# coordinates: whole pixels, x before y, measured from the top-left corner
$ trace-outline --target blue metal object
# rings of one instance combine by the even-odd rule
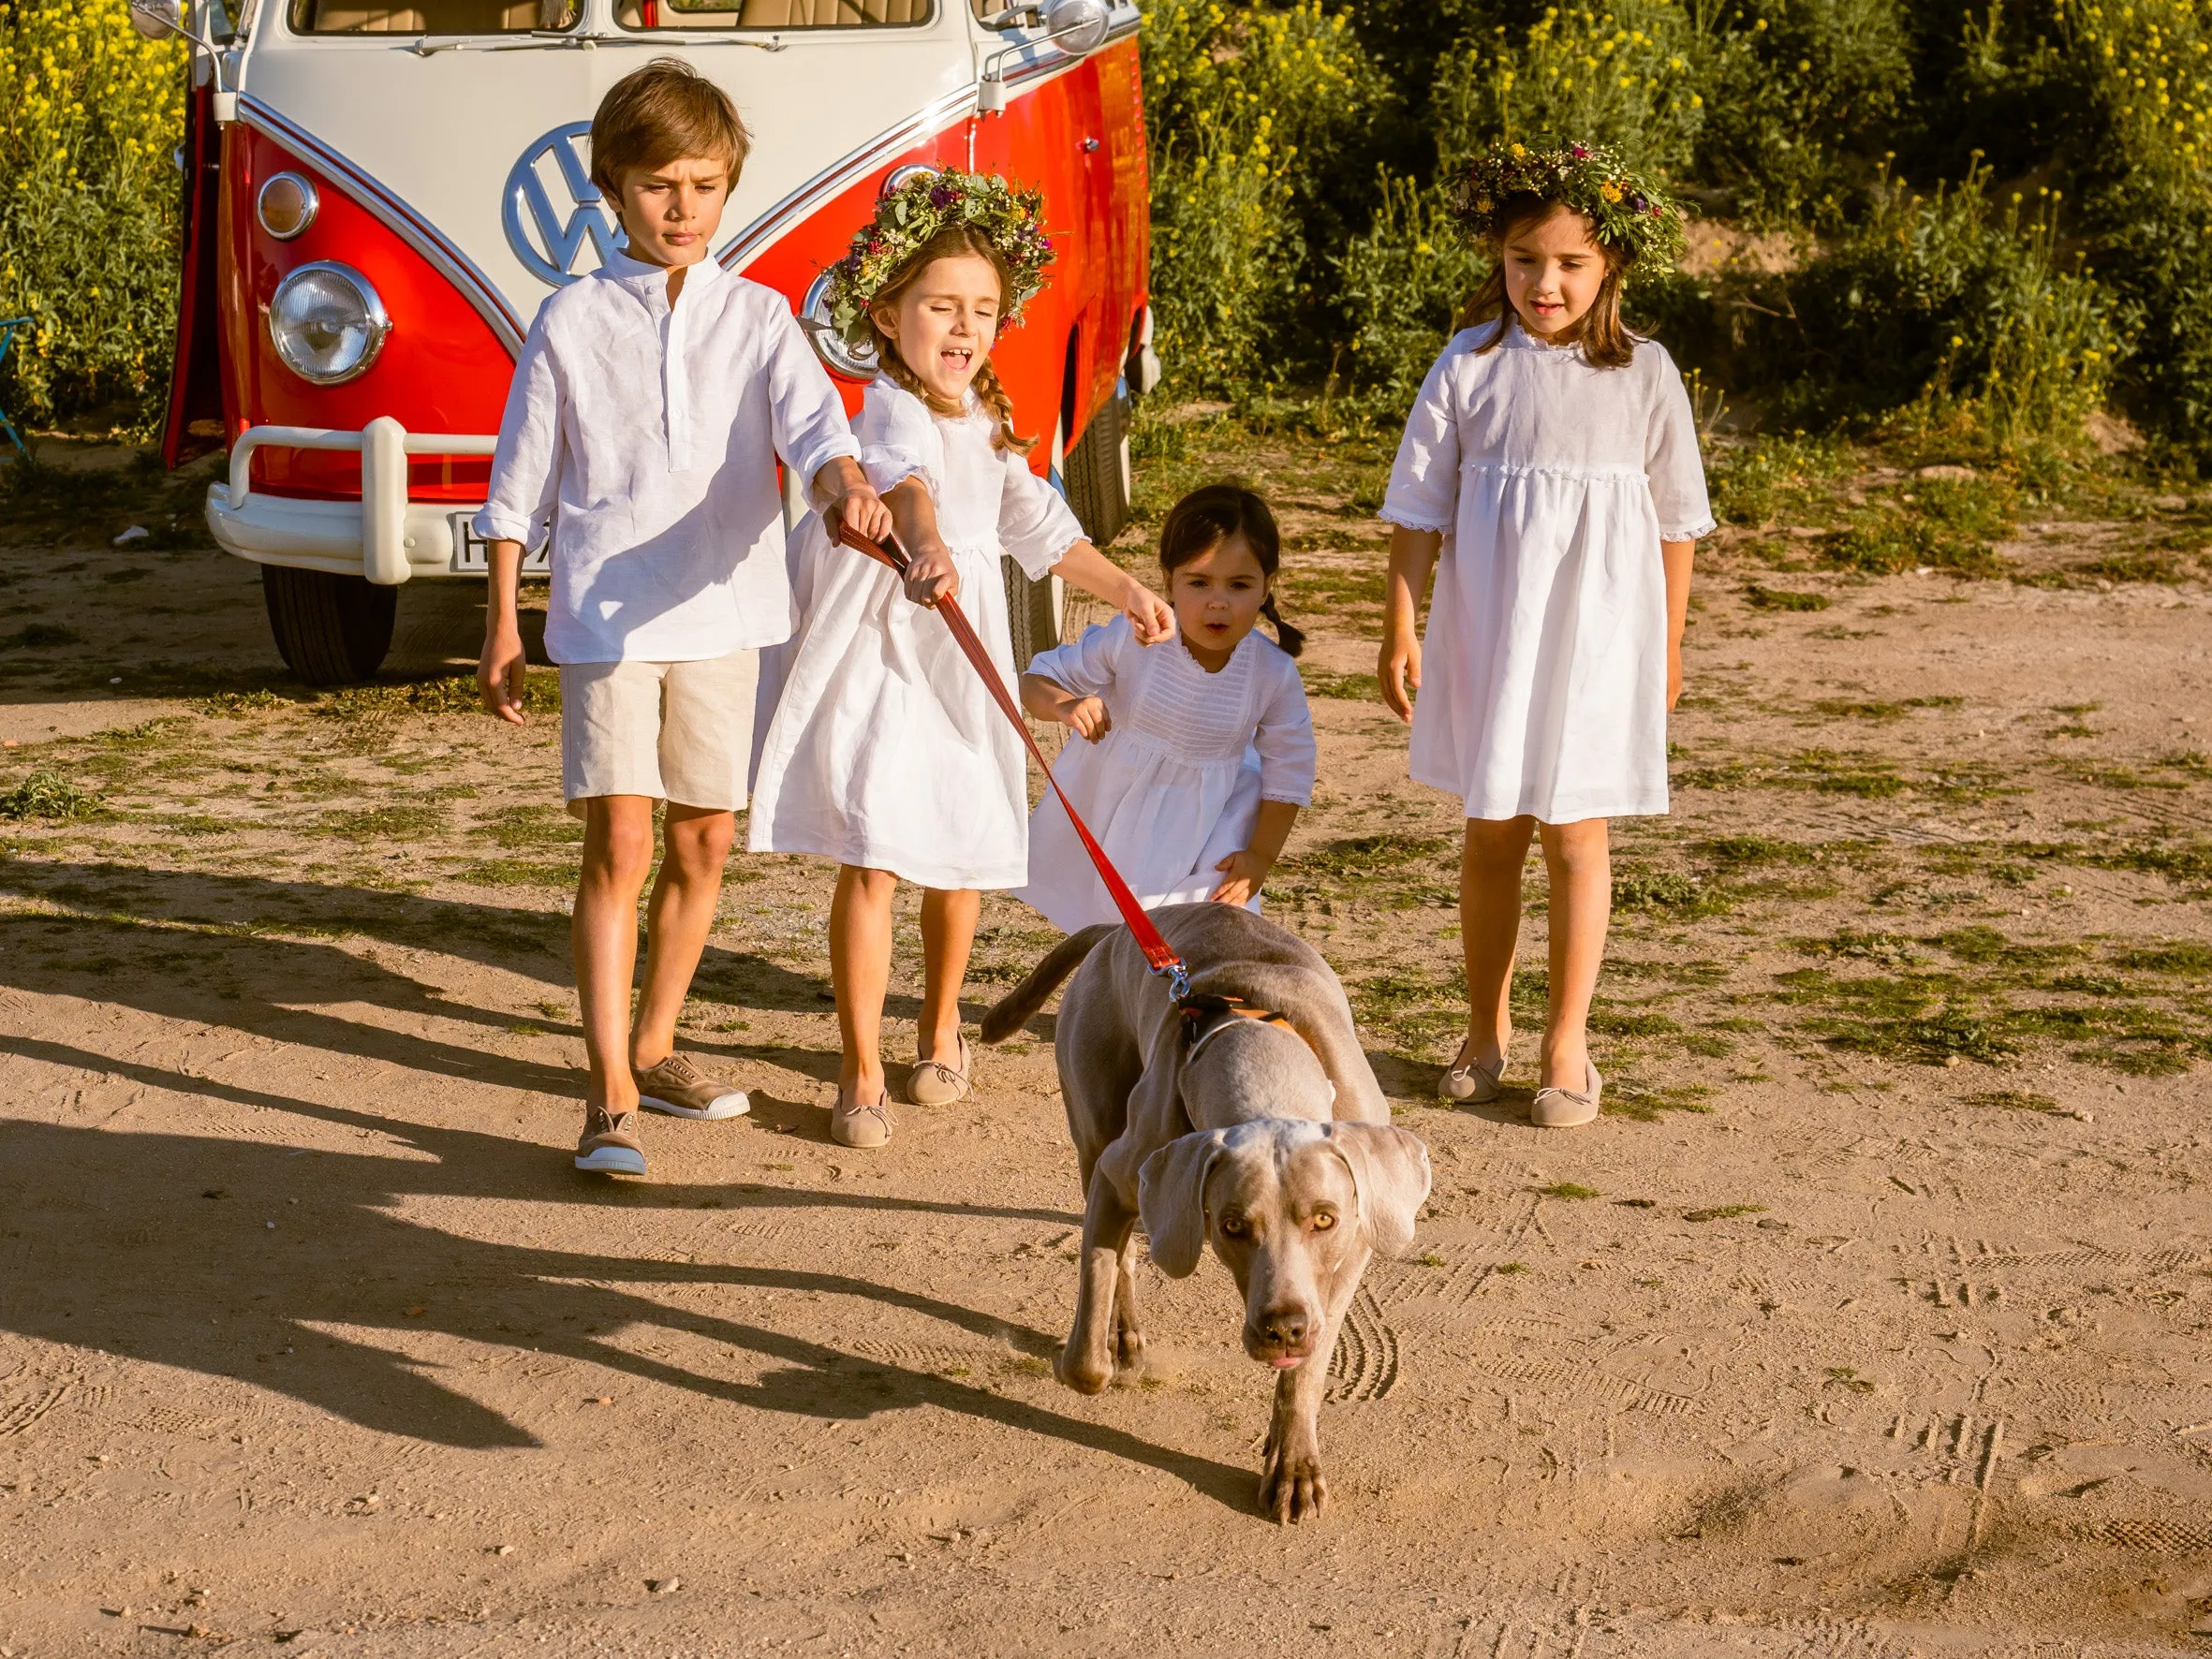
[[[0,319],[0,363],[4,361],[17,331],[30,326],[34,319],[27,316]],[[4,409],[0,409],[0,432],[16,448],[20,456],[26,460],[30,459],[27,448]]]

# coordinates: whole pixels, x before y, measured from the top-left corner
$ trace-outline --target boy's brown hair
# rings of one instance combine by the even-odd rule
[[[627,168],[651,169],[684,157],[706,157],[727,163],[730,184],[734,186],[749,153],[750,136],[729,95],[684,61],[663,56],[620,79],[604,95],[592,122],[592,180],[612,202],[618,200],[620,172]]]

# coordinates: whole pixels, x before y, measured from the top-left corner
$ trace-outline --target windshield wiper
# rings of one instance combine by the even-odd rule
[[[611,34],[572,31],[533,31],[522,36],[483,36],[421,37],[407,49],[423,58],[442,52],[466,51],[488,51],[636,46],[734,44],[772,52],[784,51],[788,44],[777,36],[762,37],[747,35],[660,29]]]

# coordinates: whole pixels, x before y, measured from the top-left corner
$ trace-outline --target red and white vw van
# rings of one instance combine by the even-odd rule
[[[608,85],[656,54],[681,55],[731,94],[756,140],[724,224],[723,265],[784,292],[804,320],[818,314],[826,269],[900,169],[944,164],[1003,173],[1042,186],[1057,257],[1050,286],[996,357],[1024,423],[1054,435],[1038,449],[1097,540],[1116,533],[1128,510],[1125,403],[1157,377],[1147,307],[1147,182],[1134,6],[1128,0],[1040,0],[1000,10],[981,0],[136,0],[140,28],[173,28],[196,40],[186,144],[188,222],[167,460],[229,448],[228,478],[210,487],[206,517],[225,550],[260,565],[271,624],[285,661],[310,683],[334,683],[373,673],[390,646],[398,588],[413,580],[482,576],[485,551],[465,526],[486,494],[489,462],[516,352],[541,300],[596,266],[615,243],[614,221],[588,179],[588,121]],[[1017,648],[1051,643],[1058,615],[1050,583],[1020,585]],[[819,329],[812,336],[854,408],[872,367]]]

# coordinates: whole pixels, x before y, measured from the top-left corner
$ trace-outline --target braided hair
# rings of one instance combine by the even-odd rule
[[[1231,534],[1241,536],[1271,585],[1260,611],[1273,626],[1281,649],[1292,658],[1302,653],[1305,633],[1281,618],[1272,585],[1280,564],[1280,536],[1274,517],[1261,496],[1239,484],[1224,481],[1203,485],[1185,495],[1170,509],[1163,526],[1159,554],[1162,572],[1171,579],[1174,570],[1208,553]]]
[[[998,277],[1002,302],[1010,286],[1007,263],[985,236],[965,226],[946,228],[922,246],[903,268],[876,292],[870,302],[866,327],[883,371],[893,382],[922,401],[934,414],[955,418],[966,412],[934,396],[900,356],[895,342],[882,331],[874,316],[877,306],[892,306],[936,260],[974,255],[989,260]],[[1038,440],[1015,434],[1012,404],[987,355],[971,380],[972,390],[994,422],[993,446],[999,450],[1026,455]]]

